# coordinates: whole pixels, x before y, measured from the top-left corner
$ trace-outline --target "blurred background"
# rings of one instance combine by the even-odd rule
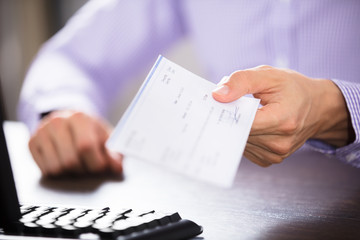
[[[39,49],[42,43],[48,39],[62,27],[73,13],[81,7],[88,0],[0,0],[0,72],[2,92],[4,100],[4,106],[6,118],[10,120],[16,120],[16,109],[18,98],[22,83],[28,67]]]
[[[67,20],[88,0],[0,0],[0,73],[2,93],[4,101],[4,107],[6,119],[11,120],[17,120],[16,109],[19,95],[24,77],[29,66],[42,44],[66,24]],[[194,72],[201,75],[201,70],[193,53],[191,46],[185,38],[177,44],[173,49],[166,53],[167,57]],[[124,89],[122,96],[119,97],[118,104],[114,105],[112,113],[109,117],[112,123],[116,123],[141,84],[149,69],[144,69],[144,72],[139,74],[137,78],[133,80],[134,84],[128,89]]]

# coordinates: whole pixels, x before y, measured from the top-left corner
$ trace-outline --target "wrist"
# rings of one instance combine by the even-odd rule
[[[349,143],[349,139],[351,138],[351,132],[352,128],[349,114],[345,100],[340,90],[335,83],[334,84],[331,80],[319,79],[314,80],[313,92],[314,92],[313,96],[314,102],[313,111],[317,111],[317,127],[315,133],[311,138],[321,140],[336,147],[340,147],[344,146]]]

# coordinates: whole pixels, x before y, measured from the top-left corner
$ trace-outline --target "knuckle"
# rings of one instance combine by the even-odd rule
[[[276,142],[272,143],[270,147],[271,151],[277,155],[281,155],[280,156],[289,154],[290,150],[291,152],[292,145],[290,141],[283,141],[281,142]]]
[[[246,70],[239,70],[232,73],[231,76],[232,77],[234,76],[236,78],[245,78],[249,76],[247,75],[249,75],[251,71],[248,69],[244,69]]]
[[[238,71],[234,72],[230,75],[228,79],[224,84],[229,85],[233,84],[234,82],[239,81],[239,79],[243,78],[243,74],[242,72],[244,71]]]
[[[79,112],[77,111],[72,113],[71,113],[69,117],[70,119],[75,120],[82,120],[82,119],[86,118],[86,116],[83,112]]]
[[[262,167],[266,168],[272,165],[272,162],[271,161],[267,161],[265,162],[262,158],[261,160],[256,162],[256,164]]]
[[[93,141],[90,139],[82,139],[82,140],[78,142],[77,147],[77,151],[81,154],[87,153],[89,152],[93,149],[95,145],[94,141]]]
[[[46,131],[48,124],[48,122],[44,123],[43,123],[39,125],[34,135],[33,135],[35,138],[40,136],[44,134],[43,133]]]
[[[101,159],[95,159],[98,161],[93,162],[89,168],[89,171],[93,173],[98,173],[104,171],[107,167],[106,162]]]
[[[246,70],[239,70],[234,72],[230,75],[229,80],[230,80],[234,78],[237,78],[243,75]]]
[[[54,166],[52,167],[47,169],[46,173],[51,176],[57,176],[61,175],[61,174],[63,171],[61,167],[59,166]]]
[[[237,71],[236,71],[231,74],[229,78],[229,82],[234,81],[238,81],[242,79],[245,79],[249,77],[249,70],[239,70]]]
[[[249,70],[238,70],[240,71],[233,72],[230,77],[227,83],[226,84],[230,86],[231,89],[247,89],[245,92],[249,92],[248,85],[250,84],[246,83],[251,79],[252,79],[252,72]]]
[[[41,143],[47,141],[48,137],[48,131],[47,126],[43,126],[39,127],[37,131],[32,137],[30,141],[31,141],[34,147],[36,146],[38,142]]]
[[[71,170],[78,167],[79,163],[77,158],[69,156],[65,158],[64,157],[63,165],[65,169],[70,170]]]
[[[265,158],[267,157],[263,157],[257,156],[253,153],[250,151],[245,151],[244,154],[245,157],[249,160],[258,165],[262,167],[267,167],[271,166],[272,163]]]
[[[275,68],[269,65],[260,65],[255,68],[263,70],[270,70]]]
[[[281,132],[282,132],[287,135],[292,135],[296,133],[299,128],[299,124],[298,123],[295,119],[291,118],[292,119],[288,119],[281,124],[280,127]]]
[[[49,126],[50,124],[53,128],[58,129],[62,129],[63,125],[64,127],[65,122],[64,118],[59,116],[57,116],[53,117],[49,122]]]
[[[265,73],[266,75],[267,73],[267,77],[273,81],[280,81],[280,74],[279,69],[268,65],[261,65],[259,66],[254,68],[255,71],[260,71]]]
[[[282,162],[283,161],[283,157],[282,157],[279,155],[273,155],[272,157],[268,159],[270,163],[271,162],[273,164],[278,164]]]
[[[272,164],[273,163],[262,163],[264,164],[260,165],[261,167],[266,168],[270,167]]]
[[[105,161],[98,161],[95,169],[98,173],[99,172],[104,171],[107,167],[107,163],[106,165]]]

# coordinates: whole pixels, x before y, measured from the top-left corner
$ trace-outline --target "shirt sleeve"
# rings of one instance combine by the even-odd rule
[[[35,129],[38,123],[41,113],[62,109],[80,110],[92,114],[106,116],[111,103],[115,98],[121,88],[140,71],[144,71],[167,47],[182,36],[185,32],[180,16],[176,1],[166,1],[160,0],[142,1],[98,0],[94,0],[89,2],[74,15],[68,22],[65,27],[44,44],[29,69],[25,78],[18,105],[18,118],[27,124],[31,131]]]
[[[356,167],[360,167],[360,84],[337,80],[332,81],[338,86],[342,93],[345,99],[349,113],[350,113],[352,126],[354,130],[355,134],[355,140],[350,144],[340,148],[336,148],[318,140],[308,140],[307,143],[314,149],[326,154],[335,155],[335,157],[339,159]]]

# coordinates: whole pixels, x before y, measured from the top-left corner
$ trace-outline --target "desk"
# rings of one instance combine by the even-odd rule
[[[41,179],[41,175],[27,149],[28,135],[24,126],[18,123],[8,122],[5,129],[16,183],[20,200],[24,203],[40,204],[83,205],[94,207],[108,206],[112,207],[151,208],[157,210],[176,210],[185,218],[192,219],[204,227],[204,232],[201,236],[206,240],[241,239],[360,239],[360,170],[305,148],[304,147],[280,164],[265,168],[258,167],[246,159],[242,160],[233,188],[224,189],[198,182],[156,167],[150,164],[132,159],[126,159],[124,164],[125,172],[123,180],[106,176],[94,178],[53,180]]]

